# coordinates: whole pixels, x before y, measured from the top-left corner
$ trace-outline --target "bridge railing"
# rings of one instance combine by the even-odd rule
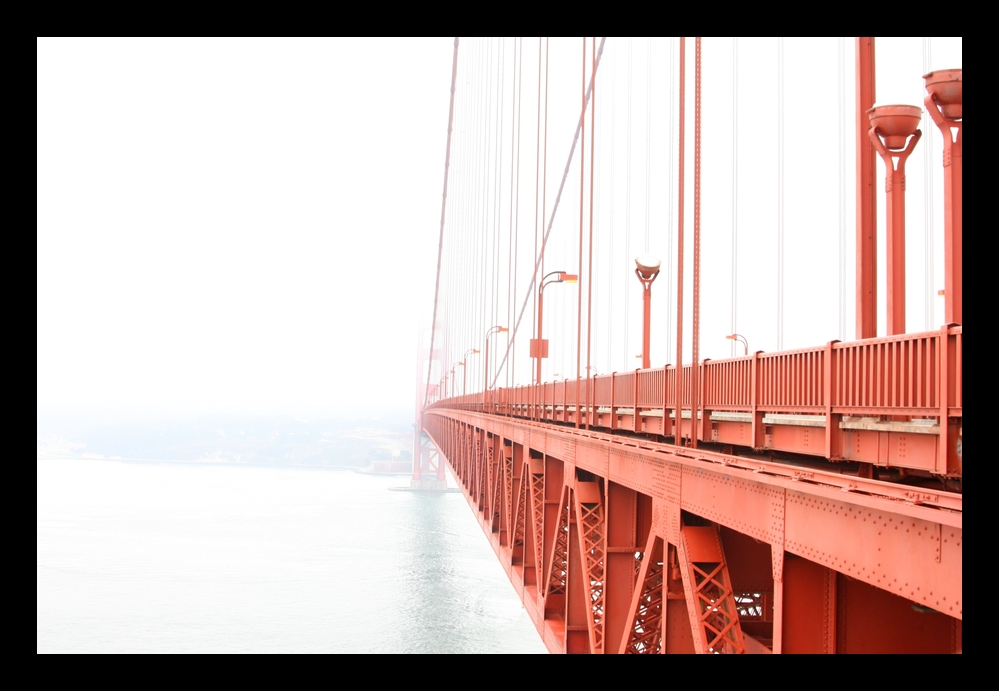
[[[898,422],[899,417],[922,418],[945,428],[950,419],[963,417],[963,330],[957,325],[936,331],[843,343],[834,341],[822,347],[770,353],[759,352],[746,357],[700,362],[699,411],[701,420],[708,420],[712,412],[750,413],[754,425],[761,425],[763,414],[824,415],[827,443],[842,417],[884,418]],[[589,380],[568,380],[493,390],[437,401],[436,406],[562,422],[597,420],[597,416],[610,414],[613,429],[621,416],[633,416],[634,431],[643,431],[637,419],[644,414],[675,419],[677,367],[665,367],[602,375]],[[684,365],[679,373],[683,383],[680,408],[690,410],[693,365]],[[672,429],[664,420],[660,430]]]

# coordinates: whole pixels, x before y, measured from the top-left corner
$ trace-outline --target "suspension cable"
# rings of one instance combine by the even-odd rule
[[[784,44],[783,37],[778,37],[778,116],[777,120],[778,130],[778,187],[777,272],[778,285],[777,308],[777,351],[783,350],[784,322]]]
[[[575,132],[559,188],[542,242],[542,256],[538,256],[535,261],[535,278],[542,259],[545,245],[551,233],[570,168],[580,136],[583,119],[581,114]],[[597,52],[596,67],[590,77],[589,86],[587,90],[587,104],[592,93],[594,82],[600,62],[606,40],[606,37],[602,37]],[[514,334],[518,330],[531,293],[532,294],[536,280],[532,280],[528,288],[528,293],[519,312],[516,324],[514,328]],[[510,346],[508,345],[501,364],[505,363],[510,351]]]
[[[448,176],[450,161],[450,153],[452,133],[458,57],[459,38],[455,36],[454,45],[450,98],[447,142],[446,147],[444,180],[442,198],[442,207],[439,240],[437,270],[435,285],[434,312],[431,335],[430,352],[431,363],[433,361],[434,341],[436,334],[436,327],[437,313],[444,240],[444,231],[446,211]],[[428,366],[427,381],[423,407],[427,407],[431,373],[432,368]]]
[[[701,47],[702,41],[701,37],[695,37],[695,108],[694,197],[693,242],[692,357],[691,397],[692,447],[697,448],[701,430],[699,422],[699,411],[700,399],[699,395],[700,371],[699,348],[700,322],[700,268],[701,260],[700,203],[701,155]]]
[[[630,273],[631,249],[631,183],[632,161],[632,124],[633,72],[633,38],[628,38],[627,116],[626,155],[626,176],[625,180],[626,190],[624,271],[622,272],[624,292],[623,310],[624,324],[624,350],[623,354],[625,371],[631,369],[629,365],[631,356],[630,335],[630,302],[628,294],[631,283]]]
[[[731,253],[731,305],[730,334],[738,333],[737,319],[738,303],[738,40],[736,36],[733,40],[732,79],[732,141],[732,180],[731,184],[732,208]],[[736,341],[732,340],[730,344],[731,351],[729,356],[736,357],[735,349]]]
[[[587,104],[586,89],[586,37],[582,37],[582,52],[581,93],[582,107],[581,116],[583,124],[583,136],[580,143],[580,181],[579,204],[579,231],[577,284],[581,287],[583,279],[583,240],[584,220],[585,149],[585,117]],[[575,399],[576,405],[575,426],[579,428],[581,416],[579,391],[581,370],[581,338],[582,316],[582,295],[577,289],[577,339],[576,362],[576,380]],[[590,279],[588,274],[585,279],[588,286]]]
[[[682,428],[683,390],[683,279],[684,257],[684,191],[685,109],[685,37],[681,36],[679,42],[679,71],[678,87],[679,91],[678,108],[678,187],[677,292],[675,388],[675,421],[674,444],[681,447],[683,443],[681,435]]]
[[[587,324],[587,358],[586,375],[587,379],[586,396],[586,429],[590,428],[591,408],[589,381],[592,377],[591,366],[592,299],[593,291],[593,224],[594,202],[595,134],[595,106],[596,96],[595,83],[590,106],[591,112],[590,181],[589,210],[589,234],[588,269]],[[595,72],[596,62],[596,39],[594,35],[591,42],[592,71]],[[577,409],[580,403],[577,395]]]

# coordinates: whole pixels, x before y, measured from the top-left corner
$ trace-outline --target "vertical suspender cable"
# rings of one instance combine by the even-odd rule
[[[516,299],[517,238],[519,227],[519,173],[520,127],[522,60],[522,38],[518,38],[514,48],[514,59],[515,71],[513,76],[515,92],[512,96],[512,102],[516,104],[511,113],[511,195],[508,261],[508,291],[506,324],[511,324],[513,305]],[[510,364],[507,368],[507,388],[516,382],[516,349],[514,349]]]
[[[924,166],[924,277],[925,284],[924,297],[924,328],[928,331],[936,328],[935,309],[936,296],[934,270],[934,221],[933,196],[933,149],[934,137],[927,137],[923,148]],[[927,74],[932,70],[931,37],[924,37],[922,41],[923,45],[923,73]],[[932,131],[933,124],[928,111],[924,110],[924,131]]]
[[[580,287],[583,280],[583,242],[584,216],[585,152],[585,131],[586,93],[586,37],[582,37],[581,97],[583,124],[582,136],[580,144],[580,184],[579,217],[578,268],[577,274]],[[581,291],[577,290],[577,336],[575,400],[576,404],[575,427],[580,427],[580,395],[581,355],[582,297]],[[591,278],[587,275],[585,279],[587,286]]]
[[[610,171],[609,194],[610,199],[608,213],[610,221],[608,225],[608,262],[607,266],[608,316],[606,329],[607,335],[607,362],[605,366],[608,373],[613,372],[614,352],[613,346],[615,331],[614,299],[615,287],[615,243],[614,233],[616,226],[614,222],[614,214],[616,193],[615,186],[616,164],[616,148],[617,80],[617,61],[611,53],[611,82]]]
[[[497,106],[497,120],[496,139],[494,149],[495,154],[493,163],[495,172],[493,187],[494,196],[493,207],[492,278],[492,295],[490,317],[487,326],[487,330],[493,325],[497,325],[499,298],[501,255],[501,212],[502,184],[502,160],[505,113],[503,109],[505,97],[505,38],[500,38],[500,57],[497,68],[498,72],[497,91],[498,95]],[[490,379],[490,372],[486,372],[486,380]]]
[[[444,229],[446,210],[448,175],[450,163],[450,152],[453,123],[454,106],[459,40],[455,36],[454,45],[449,111],[448,132],[445,159],[445,168],[442,198],[442,207],[439,240],[437,270],[435,285],[434,312],[432,323],[430,350],[430,357],[433,358],[434,341],[436,334],[436,324],[441,271],[441,264],[443,255],[444,237]],[[424,407],[426,407],[429,393],[431,370],[433,368],[428,367],[427,383],[425,392]]]
[[[568,154],[566,163],[553,206],[542,241],[542,252],[551,234],[562,196],[581,133],[583,121],[581,113]],[[519,328],[528,300],[526,295],[514,326],[515,331]],[[602,54],[606,39],[604,36],[597,48],[596,68],[599,69]],[[591,76],[587,101],[592,90],[596,74],[596,69]],[[509,355],[509,345],[499,366],[502,367]],[[542,257],[538,256],[535,261],[535,271],[540,264]],[[534,286],[533,282],[528,288],[529,292],[533,290]]]
[[[546,37],[545,48],[545,94],[544,117],[544,140],[542,160],[542,198],[541,211],[543,224],[546,217],[547,150],[548,103],[549,81],[549,59],[550,37]],[[545,253],[547,237],[547,232],[541,237],[540,264],[540,272],[543,277],[545,274]],[[541,353],[541,345],[539,342],[539,357]],[[539,369],[543,377],[543,370]],[[540,376],[538,383],[541,383]]]
[[[673,103],[675,92],[675,44],[674,37],[670,37],[670,63],[669,70],[670,78],[669,105],[667,109],[669,116],[668,130],[669,150],[668,167],[669,173],[668,193],[669,197],[669,212],[667,218],[667,259],[666,263],[667,273],[667,302],[666,333],[667,353],[672,344],[672,324],[673,316],[672,312],[673,286],[673,239],[672,235],[673,219],[673,181],[673,169],[672,165],[673,157]],[[664,388],[667,383],[664,376]],[[664,393],[664,400],[668,398]]]
[[[678,446],[682,446],[683,372],[683,276],[684,254],[684,168],[685,80],[685,37],[680,37],[679,46],[679,75],[678,86],[679,90],[678,117],[678,203],[677,274],[676,358],[675,401],[675,424],[674,443]]]
[[[734,334],[738,332],[737,321],[738,293],[738,120],[738,38],[733,38],[732,87],[732,183],[732,193],[731,272],[731,306],[730,333]],[[731,349],[730,356],[736,357],[736,341],[732,340],[730,344]]]
[[[644,252],[648,253],[650,249],[650,209],[651,161],[651,100],[652,89],[651,84],[652,62],[652,38],[649,36],[648,43],[646,85],[646,136],[645,159],[645,207]]]
[[[845,97],[846,83],[844,59],[846,55],[842,44],[846,39],[841,37],[837,39],[838,55],[838,106],[837,115],[839,139],[839,239],[838,253],[839,267],[838,282],[839,280],[838,303],[839,308],[838,335],[839,340],[846,340],[846,306],[847,302],[846,253],[847,248],[846,209],[846,110]]]
[[[514,226],[514,260],[513,281],[514,287],[513,296],[508,323],[512,321],[513,307],[516,301],[518,284],[517,279],[519,259],[519,208],[521,136],[522,135],[521,124],[523,75],[523,39],[521,36],[518,40],[519,64],[518,70],[517,121],[516,188],[516,199],[515,203],[516,215]],[[512,384],[516,385],[516,350],[515,348],[511,360]],[[513,346],[513,339],[515,335],[511,332],[509,344]]]
[[[624,271],[622,272],[624,289],[623,311],[624,317],[624,370],[632,369],[631,365],[630,330],[629,289],[631,284],[630,273],[631,250],[630,246],[631,236],[631,188],[630,184],[632,163],[632,101],[633,91],[632,76],[633,54],[633,38],[628,38],[628,81],[626,155],[626,194]]]
[[[536,142],[535,191],[534,232],[534,257],[538,256],[539,224],[538,208],[540,189],[539,181],[540,158],[541,108],[541,74],[542,38],[539,36],[538,67],[537,114]],[[532,330],[533,338],[537,338],[536,328],[537,322],[537,293],[533,293],[524,297],[533,299]],[[537,267],[535,264],[531,285],[535,284],[537,280]],[[532,383],[537,384],[534,375],[534,369],[532,366]],[[532,397],[537,390],[532,387]],[[531,402],[534,406],[537,402],[532,398]]]
[[[777,163],[778,171],[778,213],[777,236],[777,277],[778,281],[777,294],[777,350],[783,350],[784,323],[784,126],[784,46],[783,37],[778,37],[778,130],[777,134],[778,142],[778,159]]]
[[[695,37],[695,109],[694,198],[693,255],[693,289],[692,312],[692,368],[691,397],[692,447],[697,448],[700,434],[699,412],[700,400],[699,320],[700,314],[700,200],[701,132],[700,128],[701,118],[701,37]]]
[[[549,59],[550,37],[546,37],[545,48],[545,85],[544,120],[544,140],[542,160],[542,198],[541,211],[543,224],[547,214],[546,197],[547,171],[547,138],[548,116],[549,72]],[[540,271],[543,277],[545,270],[545,254],[547,234],[541,237],[541,248]]]
[[[591,410],[590,390],[589,380],[592,376],[591,367],[591,351],[593,276],[593,224],[594,202],[595,134],[595,115],[596,85],[594,81],[591,105],[591,139],[589,217],[588,288],[587,305],[588,309],[587,336],[587,362],[586,371],[587,383],[586,390],[587,430],[590,426]],[[595,73],[596,63],[596,44],[594,35],[592,39],[592,72]]]
[[[508,324],[510,320],[511,300],[513,286],[512,282],[513,268],[513,256],[514,180],[515,171],[514,164],[516,141],[516,122],[515,117],[517,106],[517,78],[516,74],[517,66],[517,42],[515,37],[513,44],[513,62],[511,92],[511,139],[509,203],[507,260],[506,264],[507,272],[507,285],[506,314],[502,324]],[[510,387],[510,367],[505,367],[506,375],[506,386]]]

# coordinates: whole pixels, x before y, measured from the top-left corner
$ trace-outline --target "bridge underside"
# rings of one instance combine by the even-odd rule
[[[962,649],[962,521],[960,496],[788,465],[738,458],[631,437],[469,411],[438,408],[424,411],[423,427],[445,458],[550,652],[631,653],[737,652],[827,653],[956,652]]]

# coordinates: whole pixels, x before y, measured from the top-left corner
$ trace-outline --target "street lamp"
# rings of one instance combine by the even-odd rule
[[[463,356],[463,360],[461,363],[461,365],[466,368],[463,371],[463,395],[467,394],[466,393],[467,385],[467,367],[465,362],[470,354],[478,354],[480,351],[477,349],[472,348],[467,351]]]
[[[489,337],[496,333],[503,333],[508,332],[508,328],[500,326],[493,326],[487,333],[485,337],[484,368],[484,393],[489,387]]]
[[[899,105],[886,105],[872,108],[868,110],[871,127],[869,131],[870,140],[886,165],[886,253],[887,292],[886,303],[888,336],[905,334],[905,163],[921,137],[919,126],[923,111],[919,106]]]
[[[726,336],[726,339],[741,342],[744,346],[744,355],[748,356],[748,341],[744,337],[739,334],[733,334]]]
[[[642,368],[647,369],[651,368],[650,359],[650,326],[651,304],[651,285],[660,272],[660,260],[649,255],[641,255],[635,259],[636,268],[635,273],[643,287],[643,299],[644,307]]]
[[[546,275],[539,286],[538,305],[538,317],[537,338],[531,340],[530,356],[537,359],[536,372],[536,383],[541,384],[541,371],[542,359],[548,357],[548,342],[542,338],[543,314],[543,291],[546,286],[553,283],[577,283],[578,276],[562,271],[553,271]]]

